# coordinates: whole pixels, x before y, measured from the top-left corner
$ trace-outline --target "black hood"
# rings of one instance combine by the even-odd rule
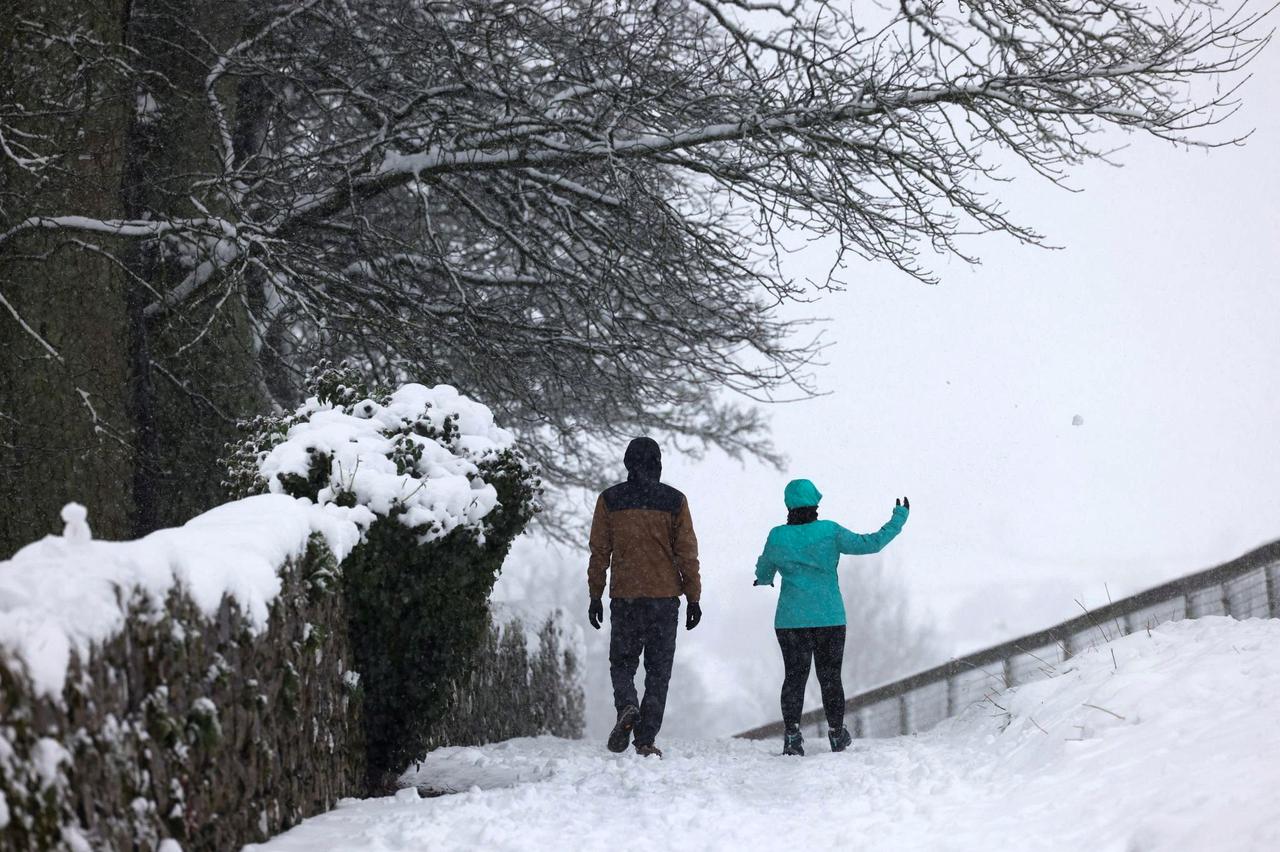
[[[628,473],[629,480],[642,481],[658,481],[661,477],[661,450],[656,441],[647,437],[632,439],[624,455],[624,464]]]

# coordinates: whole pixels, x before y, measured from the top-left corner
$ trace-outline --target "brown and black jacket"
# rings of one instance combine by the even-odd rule
[[[590,534],[589,593],[593,599],[602,597],[608,573],[610,598],[648,598],[685,596],[689,602],[699,602],[701,590],[697,541],[693,528],[687,500],[680,491],[660,482],[661,466],[660,448],[652,439],[642,438],[631,442],[625,457],[629,480],[605,490],[597,500]]]

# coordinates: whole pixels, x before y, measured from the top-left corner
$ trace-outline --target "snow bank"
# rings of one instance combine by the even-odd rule
[[[343,850],[614,848],[621,837],[634,850],[708,849],[1041,850],[1124,852],[1199,850],[1262,852],[1280,848],[1275,707],[1280,707],[1280,621],[1205,619],[1169,623],[1080,656],[1048,680],[1018,688],[916,737],[857,741],[846,754],[830,754],[824,742],[810,741],[806,758],[782,758],[778,743],[738,741],[662,742],[668,757],[660,761],[609,753],[597,741],[519,740],[481,748],[442,749],[429,756],[413,780],[432,787],[465,791],[440,798],[350,800],[259,847],[264,852]]]
[[[257,467],[272,493],[286,493],[288,477],[310,478],[317,458],[327,456],[329,465],[316,501],[322,505],[357,505],[382,516],[403,508],[397,519],[408,527],[424,529],[422,542],[442,537],[460,525],[480,529],[481,522],[497,505],[497,491],[481,477],[477,464],[514,446],[512,433],[495,425],[491,410],[444,384],[431,389],[419,384],[406,384],[393,393],[385,405],[368,398],[345,407],[311,397],[298,410],[284,440],[262,454]]]
[[[574,750],[566,748],[566,741],[554,736],[516,739],[481,747],[445,747],[431,752],[400,779],[401,784],[443,792],[462,792],[474,789],[496,789],[549,779],[560,772],[572,771],[575,757]]]
[[[133,595],[145,595],[161,605],[173,588],[181,587],[205,614],[214,615],[225,595],[237,602],[256,631],[266,629],[269,605],[280,590],[279,568],[289,559],[302,556],[312,533],[320,533],[339,561],[359,542],[358,511],[325,506],[271,493],[229,503],[198,516],[182,527],[161,530],[134,542],[92,541],[84,508],[72,503],[63,511],[64,535],[49,536],[20,550],[8,561],[0,562],[0,647],[22,662],[39,694],[61,696],[72,651],[86,658],[90,646],[115,636],[124,628],[125,608]]]

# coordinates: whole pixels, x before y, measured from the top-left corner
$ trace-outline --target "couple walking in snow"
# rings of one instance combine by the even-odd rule
[[[661,449],[651,438],[637,438],[630,443],[623,458],[629,479],[604,491],[597,500],[591,529],[588,580],[590,625],[599,630],[604,620],[603,596],[608,578],[611,626],[609,661],[617,720],[607,742],[610,751],[624,752],[633,738],[637,754],[662,757],[655,741],[661,727],[675,650],[681,595],[686,596],[686,630],[693,630],[701,621],[698,545],[685,495],[661,481]],[[809,479],[790,481],[783,492],[788,522],[771,530],[756,565],[754,586],[773,586],[778,575],[782,581],[774,624],[784,663],[781,708],[785,728],[783,754],[804,755],[800,721],[809,672],[815,663],[833,751],[843,751],[852,739],[844,723],[845,700],[841,676],[847,621],[836,572],[841,554],[876,554],[896,536],[910,514],[907,498],[896,501],[890,520],[875,533],[859,534],[816,516],[822,495]],[[644,696],[639,698],[634,679],[642,656],[645,664]]]

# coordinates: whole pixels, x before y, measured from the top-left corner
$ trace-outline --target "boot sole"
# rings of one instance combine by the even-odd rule
[[[638,719],[638,713],[633,714],[627,714],[619,720],[610,734],[607,743],[608,750],[615,753],[625,752],[630,744],[631,734]]]

